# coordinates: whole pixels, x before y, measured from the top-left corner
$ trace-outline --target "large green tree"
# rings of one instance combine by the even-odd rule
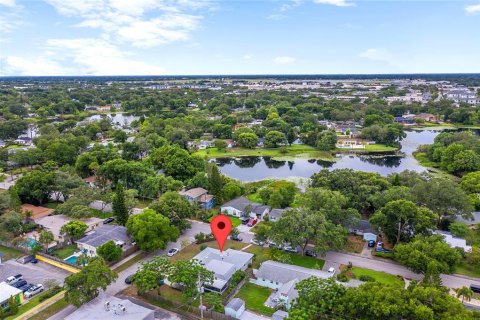
[[[178,192],[171,191],[163,194],[159,199],[159,201],[152,203],[149,208],[162,215],[168,217],[171,223],[181,231],[191,227],[187,219],[192,217],[194,213],[194,209],[187,199],[179,194]]]
[[[214,272],[208,270],[200,264],[195,260],[189,260],[187,261],[179,260],[172,266],[171,274],[168,278],[170,282],[175,283],[181,285],[182,289],[182,294],[190,299],[194,299],[199,293],[198,287],[199,281],[203,285],[209,285],[213,284],[214,278]]]
[[[143,262],[141,266],[135,274],[134,278],[139,295],[144,293],[160,287],[161,281],[165,279],[171,275],[172,267],[170,262],[167,257],[163,256],[156,256],[150,260]]]
[[[129,212],[128,208],[126,204],[126,198],[123,186],[122,184],[117,184],[115,191],[115,193],[113,196],[112,206],[113,214],[114,214],[117,221],[120,225],[125,225],[129,217]]]
[[[113,262],[117,261],[121,258],[122,252],[122,251],[121,247],[117,246],[113,240],[110,240],[103,244],[97,248],[97,254],[102,257],[105,261],[109,262]]]
[[[76,220],[67,223],[63,225],[60,229],[60,234],[66,236],[72,240],[74,240],[78,239],[83,236],[88,227],[84,222]]]

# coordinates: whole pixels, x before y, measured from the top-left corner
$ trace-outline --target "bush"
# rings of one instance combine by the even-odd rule
[[[215,240],[213,234],[206,234],[201,232],[196,235],[195,236],[196,243],[199,244]]]
[[[201,244],[199,248],[200,248],[201,252],[202,251],[207,248],[207,245],[203,244]]]
[[[42,302],[52,297],[57,294],[63,290],[62,287],[61,287],[57,285],[53,287],[43,295],[39,297],[39,301]]]
[[[340,272],[337,276],[337,280],[340,282],[348,282],[349,280],[349,279],[346,274],[346,273],[342,271],[343,272]]]
[[[374,254],[374,256],[390,259],[394,259],[394,256],[392,252],[385,252],[375,251]]]
[[[362,275],[357,278],[361,281],[370,282],[375,282],[375,280],[372,276],[368,275]]]

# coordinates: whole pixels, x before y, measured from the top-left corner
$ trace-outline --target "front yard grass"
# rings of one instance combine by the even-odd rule
[[[246,283],[240,290],[237,294],[236,297],[244,300],[246,305],[246,309],[268,316],[271,316],[275,311],[275,310],[264,305],[265,302],[272,292],[272,290],[268,288],[260,286],[250,283]]]
[[[26,254],[18,250],[0,245],[0,252],[4,254],[3,258],[2,256],[2,261],[6,261],[12,259],[16,259]]]
[[[231,216],[228,216],[231,222],[233,227],[237,227],[241,224],[241,220],[239,218]],[[211,217],[210,217],[208,221],[211,222],[216,215],[218,215],[219,214],[215,214]]]
[[[42,320],[47,319],[65,308],[69,305],[69,304],[64,297],[43,310],[37,313],[33,316],[27,319],[30,320]]]
[[[388,284],[397,285],[403,287],[404,287],[404,281],[395,275],[390,274],[365,268],[353,267],[351,271],[355,277],[357,279],[358,279],[363,275],[369,276],[375,279],[375,281],[384,284]]]
[[[74,243],[73,245],[69,245],[62,248],[54,251],[53,255],[61,259],[64,259],[70,256],[77,250],[77,247]]]
[[[473,277],[480,278],[480,271],[478,267],[477,266],[473,266],[468,264],[464,261],[462,261],[462,263],[456,268],[455,273],[462,275]]]
[[[300,266],[302,267],[321,270],[323,267],[325,262],[324,260],[293,253],[289,253],[285,252],[285,254],[289,256],[290,260],[289,264]],[[253,260],[253,268],[258,269],[262,263],[268,260],[272,260],[272,250],[274,249],[261,247],[256,245],[251,246],[244,251],[254,254],[255,256]]]

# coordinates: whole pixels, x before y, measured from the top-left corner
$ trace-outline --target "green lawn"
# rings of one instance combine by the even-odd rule
[[[44,203],[44,207],[46,207],[51,209],[55,209],[62,203],[56,202],[49,202],[45,204]]]
[[[365,275],[371,276],[377,282],[385,284],[389,284],[398,285],[403,287],[404,286],[404,282],[398,277],[394,275],[369,269],[356,267],[352,267],[352,272],[358,280],[360,276]]]
[[[53,315],[57,313],[67,307],[70,304],[64,299],[66,298],[62,298],[43,310],[37,313],[33,316],[28,319],[29,320],[42,320],[47,319]]]
[[[142,199],[137,199],[138,203],[137,203],[136,207],[142,209],[147,208],[152,202],[152,200]]]
[[[0,252],[4,254],[3,258],[2,256],[2,261],[6,261],[12,259],[16,259],[26,254],[22,253],[24,252],[18,251],[18,250],[3,246],[0,245]]]
[[[228,216],[231,222],[233,227],[237,227],[241,224],[241,220],[239,218],[231,216]],[[209,221],[210,223],[217,214],[213,215],[213,216],[209,218]]]
[[[5,320],[14,319],[24,313],[41,303],[39,299],[40,299],[41,296],[45,295],[48,291],[49,290],[42,292],[42,293],[35,296],[27,302],[19,306],[17,314],[5,318]]]
[[[478,267],[479,266],[473,266],[468,264],[464,261],[456,268],[455,273],[467,276],[480,278],[480,271]]]
[[[325,262],[324,260],[311,257],[303,256],[299,254],[291,253],[286,253],[290,258],[290,264],[308,268],[317,269],[322,269]],[[268,260],[272,260],[272,249],[260,247],[260,246],[253,245],[244,251],[254,254],[255,256],[253,263],[253,268],[258,269],[262,263]]]
[[[276,311],[272,308],[266,307],[264,304],[270,295],[272,291],[271,289],[260,286],[250,283],[246,283],[240,290],[237,294],[236,297],[244,300],[246,304],[246,308],[253,311],[267,316],[270,316]]]
[[[118,273],[119,273],[125,270],[136,263],[140,261],[148,255],[146,252],[141,252],[143,253],[140,253],[136,256],[127,261],[116,268],[113,270]]]
[[[361,149],[349,148],[339,148],[335,150],[339,153],[342,153],[342,151],[357,152],[361,153],[366,152],[389,152],[396,151],[399,149],[397,148],[388,146],[380,144],[368,144],[370,145],[365,145],[365,148]]]
[[[106,212],[99,210],[93,209],[89,209],[92,211],[92,215],[100,219],[105,219],[113,216],[113,213],[111,212]]]
[[[242,156],[264,156],[277,158],[291,157],[293,156],[298,158],[301,157],[313,159],[319,159],[327,161],[335,161],[335,159],[330,152],[320,151],[319,150],[307,145],[294,145],[283,148],[262,148],[248,149],[239,147],[221,150],[214,148],[196,151],[194,154],[204,158],[214,158]],[[286,150],[286,152],[282,154],[282,150]]]
[[[54,251],[53,255],[61,259],[64,259],[70,256],[77,250],[77,247],[74,243],[73,245],[69,245],[65,247]]]
[[[426,153],[420,152],[415,152],[413,155],[416,160],[423,166],[425,167],[434,168],[439,167],[439,163],[434,162],[429,160],[427,157]]]
[[[262,200],[259,194],[257,193],[252,193],[254,194],[250,194],[246,196],[248,200],[249,199],[251,201],[259,203],[262,203]]]

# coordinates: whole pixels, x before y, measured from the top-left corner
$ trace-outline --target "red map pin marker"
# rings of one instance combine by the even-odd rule
[[[219,214],[213,218],[210,224],[212,232],[216,239],[219,246],[220,252],[222,252],[226,240],[230,233],[232,226],[232,224],[229,218],[225,215]]]

